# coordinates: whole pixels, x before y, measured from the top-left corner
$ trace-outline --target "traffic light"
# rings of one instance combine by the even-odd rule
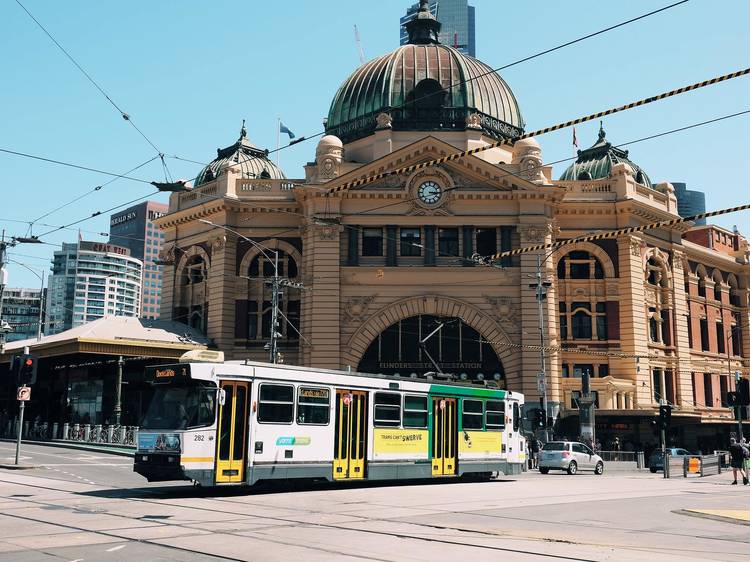
[[[545,428],[547,424],[546,416],[546,412],[541,409],[535,409],[533,417],[533,426],[536,430],[536,428]]]
[[[660,429],[665,430],[669,429],[671,421],[671,417],[672,405],[660,405],[659,410],[659,425]]]
[[[737,405],[742,406],[750,406],[750,379],[746,378],[742,378],[738,381],[737,388],[737,393],[739,401]]]
[[[32,385],[36,383],[37,367],[38,360],[36,356],[28,354],[24,354],[14,358],[13,366],[16,373],[17,380],[19,386],[26,385]]]
[[[732,408],[738,406],[739,406],[739,396],[737,392],[727,392],[726,401],[727,408],[728,407]]]

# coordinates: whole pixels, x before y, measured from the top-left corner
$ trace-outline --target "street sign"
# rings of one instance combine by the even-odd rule
[[[545,376],[542,372],[537,375],[537,385],[538,391],[540,394],[544,394],[546,386],[545,385]]]
[[[30,399],[31,387],[19,387],[17,393],[17,400],[22,401],[29,401]]]

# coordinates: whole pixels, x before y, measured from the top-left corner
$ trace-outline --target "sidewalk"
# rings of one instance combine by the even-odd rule
[[[33,440],[22,440],[22,445],[30,445],[47,446],[61,448],[78,449],[78,450],[102,453],[128,457],[134,457],[135,453],[135,448],[122,447],[115,445],[91,443],[81,443],[62,440],[41,441]],[[16,439],[0,438],[0,442],[6,442],[15,443]]]

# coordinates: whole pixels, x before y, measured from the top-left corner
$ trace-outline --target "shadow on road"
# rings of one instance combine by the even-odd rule
[[[332,482],[325,480],[275,480],[261,481],[252,486],[206,487],[187,485],[175,485],[126,489],[120,488],[80,492],[76,495],[114,499],[128,499],[143,498],[158,499],[201,498],[215,498],[254,495],[280,494],[292,492],[362,489],[385,487],[408,487],[444,485],[454,485],[478,482],[478,479],[459,478],[457,479],[426,479],[403,481]],[[487,483],[514,482],[514,479],[504,477],[483,481]]]

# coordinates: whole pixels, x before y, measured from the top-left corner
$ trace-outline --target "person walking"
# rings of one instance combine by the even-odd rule
[[[737,474],[738,470],[742,474],[743,484],[748,485],[748,476],[745,470],[744,465],[745,459],[749,451],[740,444],[735,438],[731,438],[729,450],[731,458],[730,463],[733,473],[733,480],[732,485],[737,485]]]

